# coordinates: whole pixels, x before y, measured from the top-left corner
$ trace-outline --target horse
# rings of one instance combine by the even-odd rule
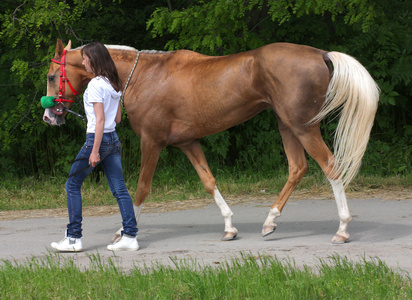
[[[161,151],[168,145],[180,148],[193,165],[205,189],[213,198],[220,210],[225,224],[222,240],[234,240],[239,232],[232,224],[233,213],[221,194],[204,155],[199,139],[222,131],[246,121],[267,109],[274,110],[288,163],[289,173],[287,181],[271,207],[262,227],[262,237],[274,232],[277,227],[275,219],[279,217],[290,195],[308,170],[308,166],[305,151],[318,163],[331,185],[337,205],[340,223],[331,243],[346,243],[349,239],[348,224],[352,220],[344,189],[357,173],[368,143],[378,105],[380,90],[376,83],[365,68],[354,57],[338,52],[329,52],[308,46],[288,43],[273,43],[250,51],[224,56],[209,56],[187,50],[165,52],[142,51],[126,46],[107,46],[116,66],[124,88],[122,102],[132,128],[141,139],[141,165],[134,206],[137,221],[145,199],[149,194],[151,183]],[[56,105],[45,109],[43,120],[51,125],[64,125],[66,114],[77,95],[93,77],[84,68],[79,48],[71,49],[71,41],[65,46],[58,38],[55,53],[47,74],[47,95],[53,97]],[[339,120],[334,139],[334,155],[321,137],[320,121],[328,114],[339,111]],[[119,237],[121,229],[115,233],[114,239]]]

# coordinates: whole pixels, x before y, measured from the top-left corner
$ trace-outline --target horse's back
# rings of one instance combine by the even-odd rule
[[[324,51],[305,46],[284,43],[268,44],[258,49],[225,56],[209,56],[186,50],[179,50],[164,54],[142,54],[141,58],[144,66],[140,71],[138,87],[136,91],[136,109],[128,114],[136,114],[134,118],[139,127],[157,127],[169,144],[179,143],[219,132],[248,120],[265,109],[272,108],[280,118],[291,116],[308,121],[318,108],[310,109],[314,106],[310,102],[314,96],[318,101],[325,94],[329,76],[327,67],[323,60]],[[307,113],[302,113],[302,107],[306,107]],[[302,91],[310,97],[302,97]]]

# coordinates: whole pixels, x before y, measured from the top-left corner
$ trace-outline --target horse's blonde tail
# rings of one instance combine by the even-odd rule
[[[327,90],[326,99],[321,110],[309,123],[319,122],[328,114],[333,111],[340,110],[340,119],[335,133],[334,142],[334,151],[335,161],[330,178],[341,178],[345,186],[355,177],[360,167],[362,158],[366,150],[377,109],[380,91],[379,88],[366,69],[355,59],[348,55],[337,52],[329,52],[327,55],[332,62],[334,68],[332,77]]]

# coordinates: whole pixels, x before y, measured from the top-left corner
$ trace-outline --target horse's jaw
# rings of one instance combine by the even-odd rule
[[[51,108],[46,108],[43,117],[43,121],[53,126],[57,125],[61,125],[65,124],[65,117],[64,119],[63,115],[56,115]]]

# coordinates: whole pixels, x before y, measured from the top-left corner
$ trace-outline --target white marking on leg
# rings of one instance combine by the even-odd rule
[[[232,221],[233,212],[231,210],[224,199],[223,198],[216,186],[215,185],[214,194],[214,199],[218,207],[220,208],[222,216],[224,217],[225,225],[225,232],[227,232],[238,233],[237,229],[233,226]]]
[[[343,185],[342,180],[333,180],[329,179],[330,182],[334,193],[335,199],[337,205],[339,218],[340,220],[340,225],[337,234],[342,236],[346,238],[347,239],[349,238],[349,234],[347,231],[348,225],[349,223],[352,219],[349,209]]]
[[[265,227],[275,227],[277,226],[275,222],[274,222],[276,218],[281,216],[281,214],[278,208],[274,207],[276,208],[271,209],[269,212],[268,216],[265,221],[263,225]]]
[[[141,206],[137,206],[133,205],[136,221],[138,224],[139,219],[143,204],[139,205]],[[115,236],[121,236],[121,232],[123,231],[123,227],[122,227],[116,232]]]
[[[134,209],[136,221],[138,224],[140,216],[143,204],[142,204],[138,206],[133,205]]]
[[[121,227],[115,234],[115,239],[122,237],[121,236],[121,232],[123,231],[123,227]]]

